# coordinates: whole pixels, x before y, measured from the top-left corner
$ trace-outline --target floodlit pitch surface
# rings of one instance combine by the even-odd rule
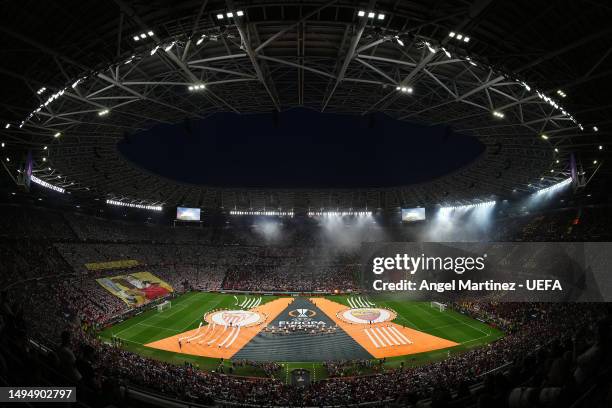
[[[207,370],[217,369],[223,356],[225,368],[230,364],[227,360],[237,353],[236,359],[241,356],[240,350],[247,350],[250,339],[260,339],[258,332],[273,319],[275,313],[280,317],[291,309],[290,299],[273,296],[243,295],[191,292],[172,300],[172,307],[162,312],[152,309],[102,331],[100,337],[107,340],[114,336],[122,340],[123,346],[129,350],[145,356],[177,364],[188,362]],[[451,310],[441,312],[425,302],[408,302],[384,298],[372,298],[357,295],[353,296],[333,296],[311,299],[325,314],[375,358],[387,357],[386,366],[393,367],[403,362],[407,366],[418,365],[447,358],[448,355],[462,352],[485,345],[502,337],[503,333],[483,323]],[[198,345],[178,346],[178,338],[193,335],[205,314],[215,310],[240,310],[263,311],[270,316],[267,321],[259,325],[242,328],[229,348],[225,347],[232,337],[222,347],[207,346],[214,334],[208,334],[210,339]],[[348,309],[387,309],[397,313],[392,321],[346,327],[337,317],[336,312]],[[286,368],[306,368],[312,371],[316,379],[325,378],[327,374],[321,364],[310,358],[301,363],[295,360],[285,363]],[[256,368],[242,367],[234,374],[247,375],[265,375]],[[288,370],[282,370],[278,375],[289,382]],[[270,350],[269,360],[278,360],[274,350]],[[204,325],[199,334],[204,333],[208,326]],[[216,334],[222,334],[218,326]],[[204,337],[195,340],[203,341]],[[406,343],[407,339],[414,344]]]

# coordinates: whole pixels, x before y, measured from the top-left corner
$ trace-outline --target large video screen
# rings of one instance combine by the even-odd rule
[[[187,221],[200,221],[200,210],[201,209],[197,208],[177,207],[177,218],[178,220]]]
[[[405,208],[401,209],[401,218],[402,222],[409,222],[422,221],[426,219],[425,208],[419,207],[421,208]]]

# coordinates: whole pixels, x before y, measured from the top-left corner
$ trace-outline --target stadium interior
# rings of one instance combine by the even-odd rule
[[[0,3],[0,85],[3,90],[0,118],[0,389],[31,387],[74,387],[76,398],[70,402],[22,402],[28,406],[101,408],[190,407],[353,407],[476,408],[612,407],[612,301],[608,257],[612,240],[611,139],[612,7],[604,0],[538,2],[489,0],[428,2],[419,0],[167,1],[33,1]],[[372,290],[370,264],[373,251],[391,250],[401,244],[450,246],[457,254],[462,244],[488,249],[489,257],[506,253],[494,266],[515,277],[553,276],[571,281],[560,294],[543,290],[519,301],[504,289],[429,294],[422,297]],[[556,252],[561,246],[588,255],[570,265]]]

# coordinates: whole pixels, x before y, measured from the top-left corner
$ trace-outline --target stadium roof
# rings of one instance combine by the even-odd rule
[[[377,208],[462,202],[535,190],[565,179],[570,172],[570,153],[574,153],[586,179],[609,177],[602,166],[609,143],[610,107],[605,86],[611,73],[612,13],[607,2],[556,2],[420,1],[162,1],[130,2],[117,0],[111,2],[96,1],[6,2],[2,4],[0,85],[4,95],[0,110],[3,165],[14,175],[28,148],[33,151],[36,176],[75,194],[144,204],[234,208]],[[220,110],[244,113],[282,111],[295,106],[362,115],[381,111],[397,119],[426,124],[449,124],[455,129],[476,137],[487,147],[484,154],[472,164],[430,183],[391,188],[293,190],[220,188],[182,184],[145,172],[125,160],[115,146],[125,136],[161,123],[177,123],[189,118],[203,119]]]

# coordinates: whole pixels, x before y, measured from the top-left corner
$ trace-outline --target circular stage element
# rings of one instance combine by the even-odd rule
[[[379,323],[394,320],[396,317],[396,313],[390,310],[381,308],[351,308],[353,309],[348,309],[338,312],[337,317],[349,323],[358,324],[362,324]]]
[[[204,318],[209,324],[237,327],[242,327],[255,325],[260,323],[264,320],[264,316],[262,314],[255,312],[243,310],[221,310],[206,314]]]

